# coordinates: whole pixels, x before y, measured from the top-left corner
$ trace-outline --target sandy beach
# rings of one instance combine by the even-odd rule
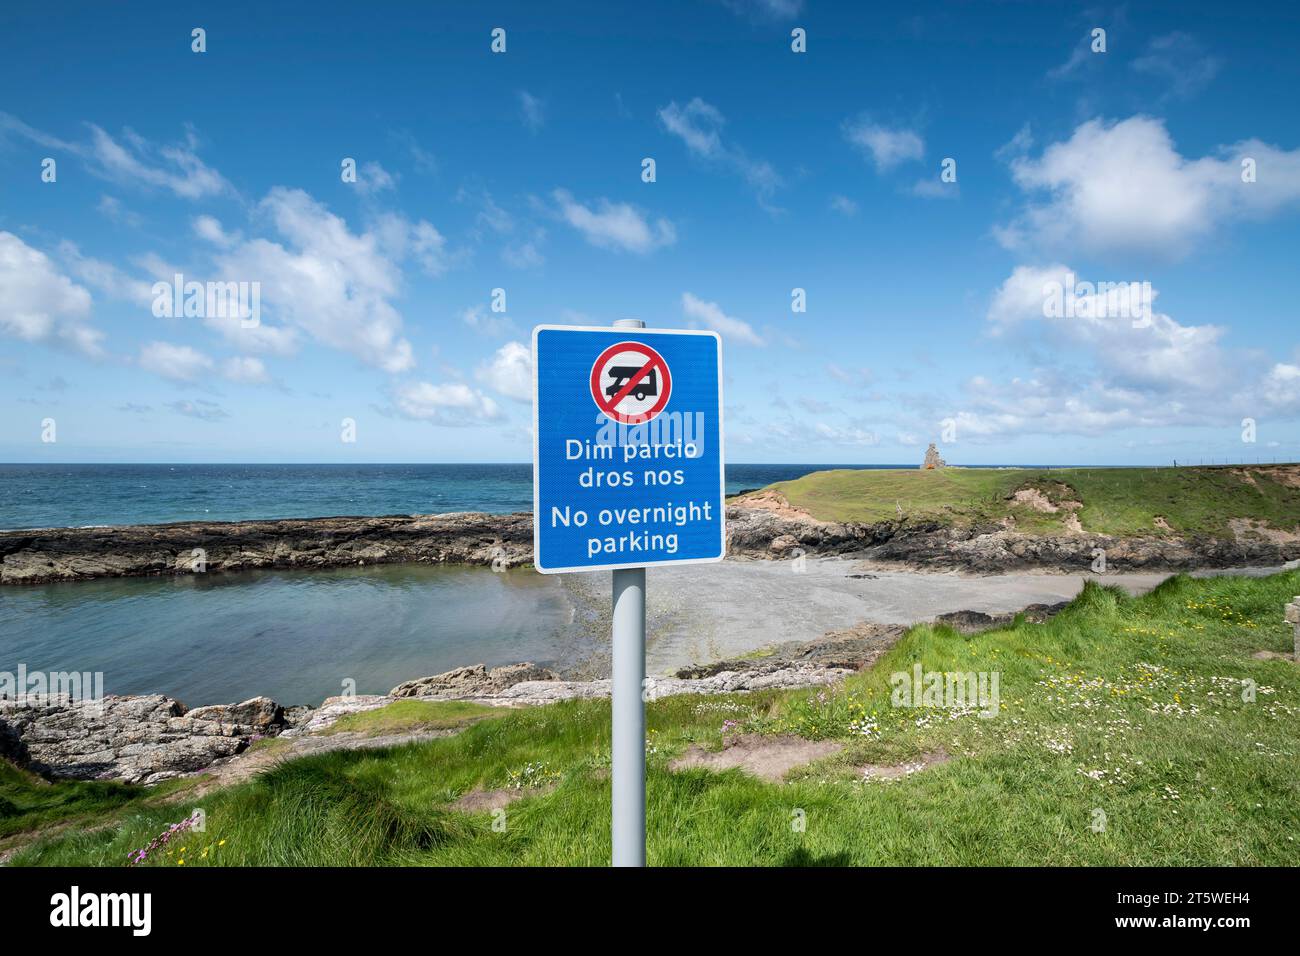
[[[715,565],[649,569],[647,584],[647,673],[663,675],[691,665],[745,655],[785,641],[809,641],[862,622],[907,625],[956,611],[970,610],[993,614],[1013,612],[1034,603],[1050,604],[1073,599],[1087,580],[1118,586],[1135,595],[1151,590],[1171,575],[1167,572],[1090,574],[1020,573],[993,575],[886,570],[852,559],[806,558],[803,573],[796,573],[792,561],[725,561]],[[588,619],[596,632],[608,635],[609,575],[597,573],[564,575],[564,583],[574,595],[581,617]],[[603,671],[608,663],[599,651],[591,662],[593,671]],[[1274,572],[1274,568],[1225,572],[1255,576]]]

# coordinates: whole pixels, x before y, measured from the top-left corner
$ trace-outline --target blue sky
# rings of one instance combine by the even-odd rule
[[[899,11],[810,0],[647,4],[69,4],[65,13],[6,5],[0,23],[0,461],[526,461],[531,453],[528,334],[536,323],[604,324],[635,316],[654,326],[716,328],[724,336],[728,458],[734,461],[915,462],[934,440],[952,463],[1161,463],[1178,459],[1300,459],[1300,358],[1295,283],[1300,234],[1299,14],[1293,4],[1223,5],[911,4]],[[259,325],[213,316],[155,316],[153,286],[179,272],[188,280],[260,282]],[[1139,328],[1129,316],[1053,317],[1044,313],[1044,289],[1069,274],[1089,282],[1150,282],[1155,302]],[[192,52],[192,28],[206,29],[206,52]],[[807,312],[791,311],[793,289],[806,290]],[[506,30],[506,52],[489,49],[495,27]],[[791,51],[793,29],[806,30],[806,53]],[[356,160],[357,182],[342,181],[343,159]],[[956,160],[956,182],[941,182],[943,160]],[[505,290],[505,313],[492,311],[493,289]],[[642,181],[644,158],[655,159],[655,182]],[[55,159],[55,181],[42,181],[44,159]]]

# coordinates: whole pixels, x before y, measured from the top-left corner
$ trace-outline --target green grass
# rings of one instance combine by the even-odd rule
[[[1300,572],[1256,579],[1175,577],[1139,600],[1091,583],[1068,609],[1044,625],[1019,622],[973,636],[931,626],[916,626],[872,668],[833,689],[665,699],[649,704],[648,854],[654,865],[906,864],[1297,865],[1300,856],[1300,668],[1291,661],[1253,659],[1255,650],[1289,651],[1292,633],[1280,620],[1283,604],[1300,591]],[[152,864],[279,865],[605,865],[609,858],[609,709],[606,701],[575,701],[506,713],[435,741],[370,751],[334,752],[287,762],[248,783],[202,796],[208,831],[187,836]],[[668,771],[668,761],[689,745],[721,746],[724,721],[736,721],[745,731],[843,740],[847,749],[773,785],[738,772]],[[100,830],[67,829],[15,856],[15,864],[117,865],[192,809],[184,801],[161,807],[136,801]],[[891,707],[890,675],[918,662],[927,670],[998,672],[1001,706],[993,719],[947,710]],[[540,785],[507,809],[505,832],[494,831],[492,815],[455,813],[448,805],[469,790],[511,787],[524,777]],[[854,768],[862,764],[900,761],[943,748],[952,760],[893,783],[863,782]],[[43,785],[68,800],[94,793],[83,784]],[[11,774],[0,780],[0,797],[14,802]],[[1106,815],[1105,832],[1092,830],[1098,809]],[[803,833],[790,824],[802,812]]]
[[[1015,516],[1019,527],[1040,530],[1061,529],[1063,513],[1042,513],[1011,500],[1018,489],[1038,488],[1055,503],[1071,500],[1083,503],[1078,513],[1084,530],[1119,535],[1160,533],[1154,519],[1162,516],[1174,532],[1231,537],[1229,522],[1233,518],[1257,519],[1275,528],[1294,529],[1300,524],[1300,487],[1287,486],[1281,476],[1295,473],[1295,466],[1244,466],[1240,467],[1009,469],[948,468],[937,470],[837,470],[818,472],[770,486],[784,494],[791,504],[827,521],[872,523],[897,520],[900,506],[907,519],[963,525]]]
[[[344,732],[361,733],[371,736],[457,728],[474,721],[502,716],[508,713],[508,709],[459,701],[436,701],[400,700],[381,708],[345,715],[324,732],[328,734]]]
[[[88,814],[109,812],[128,804],[143,793],[142,789],[113,783],[73,782],[52,784],[35,775],[19,770],[6,761],[0,760],[0,838],[50,823]]]
[[[77,781],[50,782],[37,775],[17,768],[7,761],[0,758],[0,852],[16,840],[51,827],[73,824],[98,825],[131,807],[161,802],[178,791],[192,787],[194,780],[176,780],[151,788],[109,782]]]

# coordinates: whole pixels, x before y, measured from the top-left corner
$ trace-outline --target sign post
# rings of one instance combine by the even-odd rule
[[[640,320],[619,320],[613,329],[540,325],[534,331],[534,565],[541,574],[608,569],[612,571],[612,844],[614,866],[645,866],[646,566],[722,561],[725,551],[720,339],[715,333],[678,330],[646,330]]]
[[[646,569],[640,567],[613,570],[612,661],[612,865],[637,867],[645,865],[646,805],[645,755],[645,707],[644,702],[646,637],[645,624],[646,592]]]

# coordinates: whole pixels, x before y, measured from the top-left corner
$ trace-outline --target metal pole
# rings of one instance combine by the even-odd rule
[[[612,575],[612,767],[612,864],[617,867],[644,867],[646,858],[646,839],[645,709],[643,698],[646,645],[646,569],[642,567],[613,570]],[[615,328],[644,328],[644,322],[634,319],[615,320]]]
[[[617,867],[645,866],[646,800],[645,756],[645,709],[642,696],[645,673],[645,567],[613,570],[612,774],[612,821],[613,865]]]

